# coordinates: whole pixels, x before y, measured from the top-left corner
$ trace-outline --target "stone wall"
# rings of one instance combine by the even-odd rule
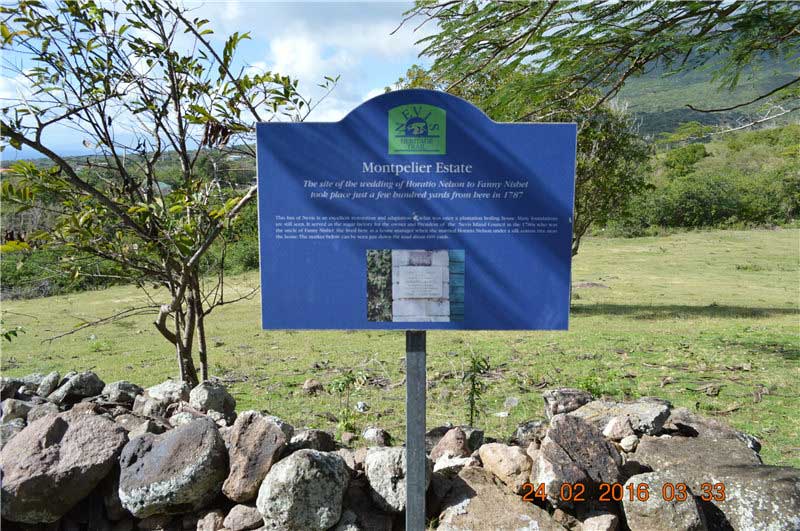
[[[403,446],[392,446],[392,436],[376,426],[366,428],[360,436],[345,432],[338,443],[328,431],[295,428],[280,418],[256,411],[235,412],[236,401],[219,382],[204,382],[193,389],[172,380],[146,389],[126,381],[105,384],[95,373],[88,372],[0,378],[1,412],[2,530],[7,531],[220,531],[275,530],[396,531],[404,528],[406,455]],[[444,425],[426,432],[429,479],[427,510],[429,526],[443,531],[564,530],[586,531],[761,530],[800,530],[800,470],[761,464],[759,441],[712,418],[703,417],[654,397],[622,402],[599,399],[580,389],[557,388],[544,391],[543,416],[519,424],[513,434],[496,434],[492,440],[475,427]],[[324,389],[324,383],[309,379],[302,388],[312,402]]]

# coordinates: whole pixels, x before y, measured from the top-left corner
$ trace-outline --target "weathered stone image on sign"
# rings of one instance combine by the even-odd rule
[[[425,251],[414,251],[394,250],[392,254],[392,320],[396,322],[445,322],[450,321],[449,273],[449,254],[447,250]]]
[[[426,90],[405,90],[385,94],[367,101],[337,123],[264,123],[257,126],[263,327],[270,329],[404,329],[411,323],[425,323],[427,329],[566,329],[568,319],[576,134],[575,124],[506,124],[493,122],[474,106],[452,95]]]

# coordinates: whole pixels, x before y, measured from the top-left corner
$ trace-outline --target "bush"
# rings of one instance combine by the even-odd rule
[[[0,256],[0,277],[2,281],[2,298],[30,298],[54,295],[106,287],[120,282],[121,270],[119,265],[109,260],[99,260],[95,257],[83,254],[75,255],[73,251],[66,251],[62,249],[36,249],[16,250],[12,252],[8,248]]]
[[[229,244],[226,255],[226,271],[232,273],[241,273],[259,268],[259,249],[260,251],[258,235],[249,234],[230,244]]]
[[[690,145],[678,147],[667,152],[664,162],[664,166],[670,170],[673,175],[681,176],[690,173],[694,168],[695,164],[704,158],[710,156],[703,144],[690,144]]]
[[[636,196],[626,209],[605,226],[606,235],[633,237],[659,234],[670,228],[737,228],[790,223],[800,214],[800,168],[795,151],[800,143],[800,126],[793,125],[780,128],[736,134],[708,144],[692,144],[668,150],[658,161],[659,165],[651,178],[651,189]]]

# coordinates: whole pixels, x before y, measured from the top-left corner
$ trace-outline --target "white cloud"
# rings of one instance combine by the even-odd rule
[[[314,110],[310,116],[310,121],[321,122],[335,122],[340,120],[347,114],[347,110],[334,104],[327,108],[320,107]]]
[[[317,83],[322,81],[322,77],[332,72],[341,72],[351,69],[356,62],[349,50],[344,49],[326,50],[326,42],[316,39],[308,29],[299,27],[271,40],[269,44],[271,69],[276,72],[296,77],[307,83]]]
[[[363,97],[363,101],[366,101],[380,95],[385,93],[385,89],[383,88],[375,88],[371,90]]]
[[[0,102],[5,106],[30,96],[31,88],[28,78],[21,74],[12,76],[6,75],[10,72],[3,68],[3,74],[0,78]]]

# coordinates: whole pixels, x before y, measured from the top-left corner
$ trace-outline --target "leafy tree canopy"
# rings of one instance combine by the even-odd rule
[[[302,120],[314,105],[297,90],[297,81],[275,72],[252,72],[235,59],[237,47],[249,35],[235,32],[220,47],[212,40],[209,20],[197,18],[177,3],[164,0],[129,0],[113,3],[84,0],[37,1],[22,0],[11,6],[0,6],[0,39],[9,51],[3,65],[27,83],[31,92],[10,103],[0,114],[1,148],[27,146],[52,161],[48,168],[22,161],[11,167],[12,182],[4,179],[1,192],[4,203],[22,210],[44,205],[55,219],[52,228],[30,236],[37,244],[69,250],[73,255],[88,255],[120,265],[120,274],[144,290],[150,304],[124,310],[97,323],[137,314],[155,314],[154,325],[176,352],[181,379],[195,385],[199,381],[193,354],[196,345],[202,379],[209,378],[204,319],[216,308],[248,295],[232,295],[224,289],[225,247],[233,222],[256,194],[256,187],[232,191],[222,179],[226,156],[254,159],[254,123],[282,119]],[[65,158],[49,146],[47,133],[54,127],[69,128],[84,146],[95,151],[91,157]],[[170,176],[160,169],[164,160],[175,160]],[[322,87],[332,89],[336,81],[329,77]]]
[[[532,105],[521,110],[516,119],[544,119],[581,95],[596,90],[602,90],[597,106],[615,95],[629,78],[657,67],[677,72],[706,65],[713,68],[713,77],[721,88],[735,88],[743,75],[764,75],[754,66],[760,57],[768,55],[800,63],[800,2],[751,1],[677,2],[658,0],[645,2],[571,1],[496,2],[441,0],[419,0],[404,23],[435,21],[440,31],[420,41],[426,45],[423,54],[434,58],[433,71],[437,82],[445,83],[450,92],[457,87],[467,91],[481,84],[486,77],[527,70],[535,75],[525,77],[525,92]],[[750,100],[739,102],[725,109],[707,109],[711,111],[724,111],[757,102],[771,102],[774,108],[768,118],[800,109],[800,75]],[[521,87],[501,87],[495,98],[500,105]]]

